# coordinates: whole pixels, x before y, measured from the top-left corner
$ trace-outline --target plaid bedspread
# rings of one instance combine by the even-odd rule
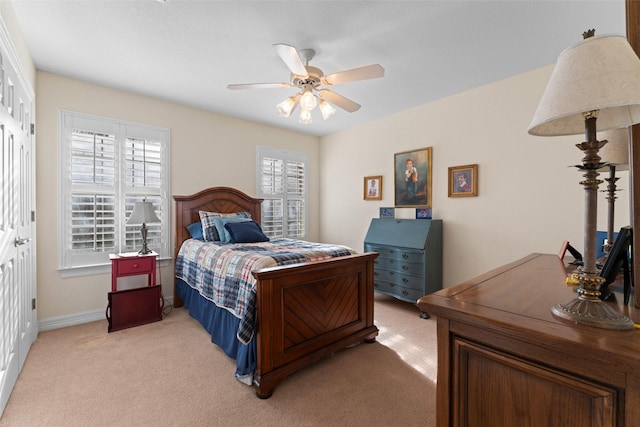
[[[229,311],[241,321],[236,336],[245,345],[253,338],[255,327],[256,295],[255,288],[256,280],[250,272],[262,268],[314,261],[355,254],[354,250],[345,246],[324,244],[288,239],[273,239],[268,242],[244,244],[219,244],[190,239],[183,243],[176,260],[175,275],[216,305]]]

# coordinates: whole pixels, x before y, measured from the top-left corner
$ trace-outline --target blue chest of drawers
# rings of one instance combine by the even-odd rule
[[[414,303],[423,296],[442,289],[442,220],[420,220],[385,218],[374,218],[371,222],[363,244],[366,252],[379,252],[379,257],[375,260],[374,275],[374,281],[375,291],[393,296],[401,300]]]

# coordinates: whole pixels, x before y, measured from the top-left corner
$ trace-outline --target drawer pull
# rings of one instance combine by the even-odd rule
[[[392,276],[396,273],[392,271],[391,271],[387,272],[390,273],[388,274]]]
[[[395,252],[395,250],[388,250],[389,254],[394,254]]]
[[[402,256],[405,260],[406,259],[410,256],[408,254],[404,253],[403,252]]]
[[[374,271],[374,276],[378,276],[379,274],[379,272],[378,271]]]
[[[403,295],[407,296],[409,293],[407,290],[404,290],[402,291]]]
[[[403,265],[402,268],[405,272],[406,271],[409,269],[409,266],[405,265]]]
[[[392,288],[396,287],[395,286],[395,284],[391,283],[388,285]]]
[[[402,278],[403,283],[405,283],[405,284],[409,282],[409,281],[410,280],[405,277]]]
[[[133,265],[132,263],[132,268],[138,268],[139,266],[139,264],[138,263],[134,263]]]

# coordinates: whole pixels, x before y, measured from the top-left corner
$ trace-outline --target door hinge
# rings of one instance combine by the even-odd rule
[[[36,308],[36,300],[34,297],[32,300],[32,310],[35,310]]]
[[[30,131],[31,135],[34,135],[35,133],[35,123],[31,123],[30,127]]]
[[[36,215],[35,211],[31,211],[31,222],[35,222]]]

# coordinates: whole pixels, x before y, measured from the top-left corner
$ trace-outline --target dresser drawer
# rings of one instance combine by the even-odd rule
[[[382,269],[394,271],[399,273],[403,273],[423,277],[424,275],[424,264],[418,263],[411,263],[395,259],[387,258],[382,258],[378,257],[374,262],[375,269]]]
[[[374,271],[374,281],[382,281],[412,289],[418,289],[424,291],[425,287],[425,278],[422,276],[414,276],[400,273],[392,270],[379,269],[375,268]]]
[[[117,274],[119,276],[130,275],[147,274],[153,271],[153,265],[155,261],[152,257],[144,256],[146,257],[125,258],[119,259],[116,264]]]
[[[389,247],[373,245],[366,245],[366,251],[378,252],[380,255],[378,259],[394,259],[399,261],[403,261],[411,263],[424,263],[424,251],[413,251],[401,248]]]
[[[412,289],[408,288],[384,281],[375,279],[374,282],[374,290],[379,293],[383,293],[406,301],[416,303],[418,299],[424,296],[422,290],[418,289]]]

